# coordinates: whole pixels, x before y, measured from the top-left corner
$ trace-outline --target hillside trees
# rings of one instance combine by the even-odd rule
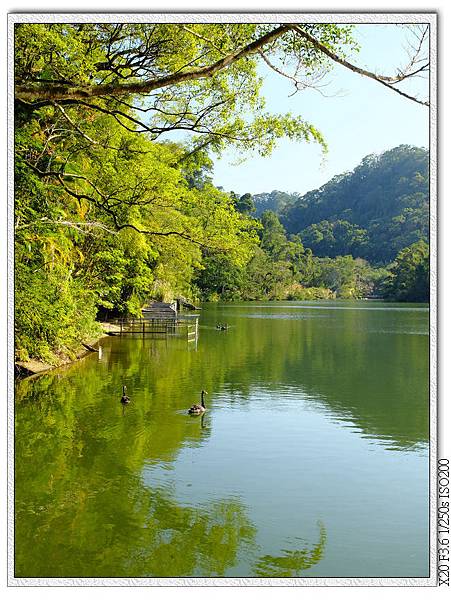
[[[424,241],[420,240],[399,252],[391,268],[391,274],[387,281],[385,293],[390,297],[398,301],[421,302],[429,302],[429,247]]]
[[[365,254],[365,248],[368,243],[368,234],[365,229],[357,225],[350,223],[345,220],[339,219],[333,222],[326,220],[311,225],[305,229],[300,234],[306,246],[314,250],[316,255],[323,256],[342,256],[349,253],[357,257]]]
[[[289,232],[300,234],[306,246],[319,256],[336,256],[348,254],[368,260],[373,263],[386,264],[393,260],[400,250],[421,239],[427,241],[429,233],[429,158],[427,150],[404,145],[387,151],[380,155],[369,155],[351,172],[335,176],[322,187],[295,198],[282,209],[280,216],[282,222]]]
[[[269,193],[261,193],[253,195],[253,199],[256,209],[255,216],[260,217],[264,211],[269,210],[274,212],[279,215],[283,214],[286,205],[295,202],[299,195],[274,190]]]

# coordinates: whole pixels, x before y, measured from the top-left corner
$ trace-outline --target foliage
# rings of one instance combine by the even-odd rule
[[[420,240],[399,252],[391,268],[391,272],[386,281],[385,295],[399,301],[418,302],[429,302],[429,247],[424,241]]]
[[[231,196],[233,199],[236,210],[240,212],[248,215],[255,212],[256,208],[254,202],[250,193],[245,194],[240,197],[233,192],[231,192]]]
[[[317,274],[313,279],[313,283],[317,285],[321,285],[330,289],[340,298],[360,298],[369,296],[374,292],[378,282],[386,274],[385,270],[381,271],[373,268],[363,259],[354,259],[351,255],[332,258],[317,258],[318,268]]]
[[[258,52],[259,46],[276,59],[285,56],[286,65],[302,59],[303,70],[309,72],[327,68],[331,61],[326,55],[287,26],[251,24],[180,24],[174,23],[140,24],[97,23],[63,24],[24,24],[17,25],[15,38],[16,66],[16,95],[20,104],[28,110],[35,110],[36,105],[59,103],[63,106],[77,106],[82,114],[109,115],[125,127],[148,132],[153,140],[171,131],[191,131],[193,148],[209,147],[217,151],[231,144],[244,151],[255,150],[268,155],[278,138],[284,136],[301,141],[315,140],[324,146],[324,140],[315,127],[301,118],[288,115],[276,115],[266,112],[264,99],[260,92],[262,81],[257,71],[258,62],[263,60]],[[356,48],[351,36],[352,25],[316,24],[305,26],[322,44],[343,54]],[[206,77],[201,74],[210,64],[214,66]],[[232,58],[223,66],[221,62],[226,55]],[[84,132],[84,120],[77,119],[78,124]]]
[[[68,135],[58,141],[61,119],[55,109],[44,108],[41,119],[33,118],[17,128],[16,149],[16,265],[18,273],[16,284],[16,325],[17,356],[53,360],[62,351],[72,353],[77,344],[96,330],[95,320],[97,309],[100,316],[140,313],[142,305],[151,297],[165,299],[180,295],[190,296],[194,270],[200,267],[203,248],[216,252],[226,252],[232,264],[242,265],[247,260],[257,239],[254,221],[236,210],[230,196],[213,187],[208,178],[210,163],[205,154],[183,164],[178,161],[185,151],[180,145],[148,141],[142,134],[127,132],[120,126],[97,118],[89,123],[89,133],[98,138],[105,136],[105,144],[87,148]],[[41,174],[55,172],[57,162],[66,165],[71,175],[62,180]]]
[[[206,255],[202,262],[202,269],[197,275],[195,282],[200,296],[207,300],[219,300],[220,298],[226,300],[231,300],[239,298],[241,294],[244,272],[243,268],[232,262],[227,254],[221,253]]]
[[[429,159],[427,150],[408,146],[400,146],[378,156],[374,155],[367,156],[354,171],[336,176],[318,190],[311,191],[300,197],[293,196],[281,211],[281,220],[289,232],[299,232],[304,243],[320,256],[335,256],[347,254],[366,259],[373,263],[388,264],[401,249],[421,239],[428,241],[429,195]]]
[[[314,250],[315,254],[322,256],[337,256],[349,253],[354,256],[358,256],[361,249],[368,241],[368,234],[366,230],[345,220],[339,220],[332,222],[325,220],[318,223],[312,224],[301,232],[301,236],[305,245]]]
[[[239,268],[231,262],[227,255],[221,254],[206,257],[202,263],[203,269],[197,277],[196,281],[201,297],[207,300],[261,300],[265,299],[276,300],[299,300],[339,298],[362,298],[375,295],[379,296],[387,294],[387,280],[391,272],[385,268],[375,268],[365,260],[348,255],[333,257],[315,257],[309,248],[305,249],[300,237],[295,235],[287,236],[285,229],[274,212],[266,210],[261,216],[260,243],[254,250],[251,260],[243,267]]]
[[[336,293],[329,289],[324,287],[315,287],[313,286],[305,287],[298,283],[294,283],[286,289],[286,299],[295,301],[310,300],[314,300],[333,299],[336,297]]]
[[[72,350],[82,338],[87,340],[99,333],[99,328],[95,321],[96,310],[95,295],[92,290],[85,289],[81,283],[67,276],[64,270],[57,268],[46,274],[41,269],[35,270],[20,266],[16,271],[15,319],[16,326],[15,337],[18,358],[24,360],[33,357],[38,357],[51,364],[57,363],[60,356],[75,357]]]

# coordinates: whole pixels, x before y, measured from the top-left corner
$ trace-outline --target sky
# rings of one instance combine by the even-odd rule
[[[276,149],[270,157],[249,156],[240,164],[236,164],[238,155],[228,150],[220,160],[216,159],[212,182],[225,190],[243,194],[249,192],[253,194],[275,190],[303,193],[321,186],[337,174],[354,169],[366,155],[373,153],[379,153],[402,144],[429,147],[429,117],[427,108],[404,98],[376,82],[337,65],[326,78],[328,85],[323,91],[327,97],[314,90],[305,90],[291,96],[294,87],[289,80],[278,75],[263,64],[261,73],[265,78],[263,89],[268,111],[278,113],[290,112],[303,117],[321,131],[328,145],[328,153],[324,158],[317,144],[294,142],[284,139],[279,141]],[[355,37],[362,49],[352,61],[365,68],[389,75],[393,74],[397,67],[406,62],[406,34],[405,29],[395,25],[368,25],[356,25]],[[418,91],[426,90],[427,81],[417,81]]]

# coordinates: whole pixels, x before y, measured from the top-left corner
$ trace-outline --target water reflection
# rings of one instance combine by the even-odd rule
[[[32,382],[27,380],[18,386],[16,465],[16,549],[15,564],[17,577],[61,577],[224,576],[228,569],[236,565],[238,555],[254,556],[259,551],[255,540],[256,530],[242,502],[236,497],[211,500],[195,508],[180,504],[167,487],[147,485],[140,475],[141,466],[145,461],[158,462],[186,442],[210,434],[212,416],[173,418],[162,415],[152,421],[148,407],[139,407],[139,398],[131,405],[121,405],[118,400],[91,405],[87,386],[83,398],[75,391],[82,381],[86,387],[85,366],[80,363],[68,371],[66,378],[52,373]],[[274,567],[265,555],[256,562],[255,573],[259,576],[273,576]],[[130,428],[114,416],[118,408],[132,424],[134,436],[130,436]],[[101,385],[102,378],[93,371],[89,380],[93,390]],[[186,425],[181,434],[176,427],[176,423]],[[293,556],[295,566],[301,562]]]
[[[429,429],[428,414],[429,409],[428,318],[427,306],[401,307],[379,303],[374,310],[369,310],[368,303],[358,303],[354,310],[348,303],[347,307],[327,305],[308,306],[291,303],[291,318],[285,318],[286,303],[270,303],[260,306],[255,318],[261,319],[256,327],[255,320],[249,318],[249,307],[256,308],[252,303],[243,304],[231,311],[230,305],[223,306],[228,320],[234,327],[233,334],[209,348],[210,353],[217,351],[217,361],[228,370],[223,380],[227,391],[248,400],[254,398],[256,385],[275,391],[288,384],[296,392],[300,391],[335,414],[353,422],[365,434],[384,441],[391,439],[395,448],[421,445],[428,442]],[[210,322],[214,320],[221,307],[212,308],[213,315]]]
[[[276,577],[321,575],[401,576],[407,567],[417,576],[427,567],[428,514],[427,510],[428,362],[427,313],[420,311],[329,311],[328,317],[249,319],[250,306],[236,307],[204,306],[198,352],[188,352],[186,341],[123,338],[102,340],[102,352],[59,371],[18,383],[16,391],[16,576],[31,577],[240,576]],[[208,412],[194,418],[185,412],[204,388],[209,392]],[[120,391],[125,381],[132,403],[120,404]],[[353,540],[345,557],[340,544],[349,537]],[[216,332],[217,322],[228,322],[228,332]],[[263,309],[281,315],[279,307]],[[399,488],[405,499],[399,508]],[[371,495],[365,491],[371,481]],[[403,537],[396,533],[403,526]]]
[[[236,500],[221,499],[197,509],[179,506],[167,491],[144,485],[140,473],[144,458],[171,456],[185,439],[209,435],[208,418],[197,419],[195,428],[188,427],[187,419],[158,418],[152,421],[148,406],[142,406],[137,396],[134,405],[121,406],[118,400],[91,405],[90,398],[102,385],[102,377],[93,370],[89,379],[81,376],[85,366],[80,363],[69,371],[65,380],[58,374],[47,375],[33,382],[25,381],[18,386],[16,440],[16,577],[109,577],[205,575],[222,575],[235,561],[238,548],[251,542],[255,532],[243,506]],[[118,408],[128,418],[120,421],[114,416]]]
[[[304,571],[308,570],[320,561],[324,553],[327,536],[325,527],[323,523],[319,522],[319,539],[318,543],[312,546],[301,549],[282,549],[280,556],[276,556],[266,555],[258,559],[255,569],[256,576],[261,577],[298,577],[302,576]]]

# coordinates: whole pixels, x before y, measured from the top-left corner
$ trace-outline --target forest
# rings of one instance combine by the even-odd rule
[[[300,233],[304,242],[319,256],[336,256],[348,253],[368,260],[372,263],[385,264],[394,260],[399,251],[420,240],[428,241],[429,221],[429,154],[425,149],[407,146],[401,146],[377,155],[369,155],[351,172],[337,175],[318,190],[314,190],[300,197],[290,197],[290,202],[285,202],[281,210],[281,220],[289,232]]]
[[[226,147],[268,155],[282,136],[303,143],[317,143],[326,153],[327,143],[314,125],[291,115],[275,115],[265,111],[257,65],[262,58],[274,66],[283,55],[285,63],[305,66],[309,72],[329,69],[329,62],[338,61],[354,71],[350,58],[359,50],[352,37],[352,26],[325,24],[302,25],[210,24],[22,24],[15,25],[15,204],[14,225],[16,361],[35,358],[56,364],[62,356],[70,356],[80,340],[94,338],[100,331],[99,321],[112,316],[139,315],[144,302],[185,297],[194,301],[381,297],[401,301],[427,301],[429,292],[428,205],[428,155],[423,149],[402,147],[366,159],[351,173],[338,176],[321,188],[299,197],[283,196],[265,204],[259,198],[218,189],[212,183],[214,159]],[[172,132],[189,132],[188,142],[173,141]]]

